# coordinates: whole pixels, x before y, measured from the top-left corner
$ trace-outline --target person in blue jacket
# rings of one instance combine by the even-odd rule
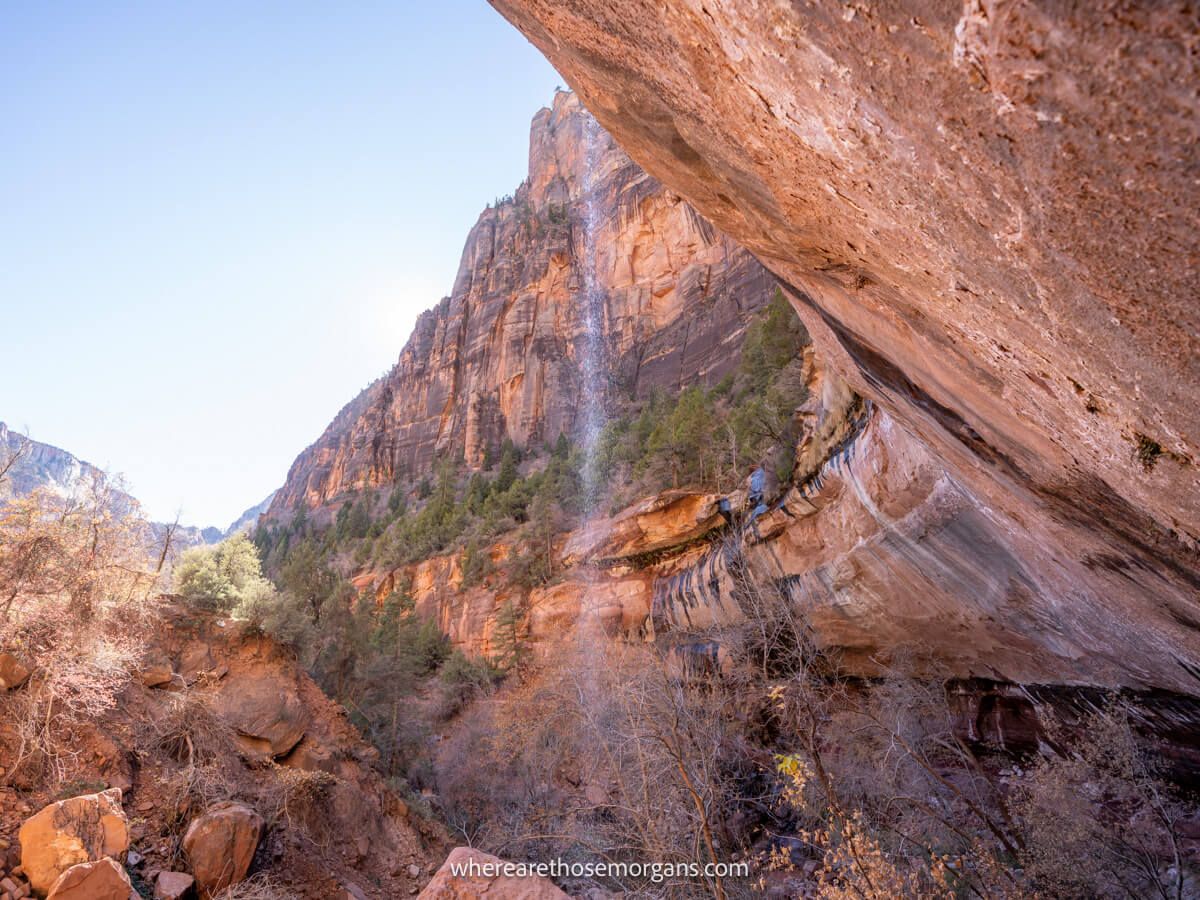
[[[766,477],[765,472],[761,466],[756,464],[751,468],[748,478],[748,506],[750,510],[750,519],[752,520],[768,510],[764,501]]]

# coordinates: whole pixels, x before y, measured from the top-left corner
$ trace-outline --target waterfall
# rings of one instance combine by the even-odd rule
[[[605,422],[605,405],[607,381],[607,358],[604,335],[606,312],[606,298],[598,272],[597,235],[603,224],[601,198],[597,197],[600,180],[599,162],[606,136],[594,117],[585,113],[583,120],[584,171],[582,185],[583,214],[582,225],[582,289],[579,297],[581,333],[577,347],[577,360],[581,376],[581,391],[577,429],[583,457],[583,493],[585,505],[585,519],[590,520],[594,517],[599,485],[596,455],[597,444]]]
[[[606,306],[607,300],[599,267],[598,237],[605,224],[601,164],[607,136],[595,119],[586,112],[583,117],[582,138],[584,152],[581,191],[582,212],[580,250],[580,289],[576,298],[579,330],[575,350],[580,376],[580,389],[575,430],[582,456],[581,478],[582,528],[588,532],[597,524],[601,479],[596,457],[599,439],[605,423],[608,363],[605,339]],[[591,586],[598,573],[585,567],[582,572],[588,586],[581,600],[577,632],[580,638],[586,691],[593,692],[600,623],[596,615],[598,598]]]

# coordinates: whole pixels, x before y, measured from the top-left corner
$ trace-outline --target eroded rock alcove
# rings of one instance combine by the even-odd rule
[[[492,0],[544,53],[631,156],[757,256],[782,281],[827,363],[882,411],[861,438],[863,471],[840,489],[856,488],[842,535],[880,528],[902,549],[885,579],[859,553],[822,559],[843,641],[886,643],[897,619],[942,623],[925,641],[952,664],[965,656],[1005,677],[1200,691],[1199,603],[1200,440],[1195,203],[1197,111],[1193,4],[1112,9],[971,0],[958,7],[912,0],[882,9],[860,4],[649,3],[644,0],[562,4],[536,0]]]

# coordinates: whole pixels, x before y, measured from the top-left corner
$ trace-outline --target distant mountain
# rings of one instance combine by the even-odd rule
[[[278,490],[273,490],[264,500],[246,510],[221,534],[220,538],[228,537],[240,532],[253,530],[260,515],[268,509]]]
[[[178,546],[187,547],[217,543],[223,539],[224,533],[218,528],[214,526],[202,527],[180,525],[175,533]],[[156,529],[165,528],[167,524],[155,522],[151,524]]]
[[[7,499],[25,496],[40,488],[64,497],[71,494],[83,480],[103,473],[99,468],[58,447],[31,439],[8,428],[5,423],[0,422],[0,468],[15,453],[20,452],[20,457],[0,482],[0,502]],[[180,525],[175,534],[174,545],[180,549],[219,541],[227,533],[218,528]],[[151,522],[156,534],[161,535],[167,527],[166,523]],[[134,498],[126,494],[131,504],[136,502]]]
[[[0,485],[0,500],[28,495],[38,488],[43,488],[62,496],[69,495],[84,478],[102,473],[98,468],[57,447],[32,440],[9,429],[5,423],[0,422],[0,466],[28,442],[29,448],[9,470]]]
[[[189,547],[217,543],[235,534],[252,531],[257,523],[259,516],[267,510],[276,493],[272,491],[265,499],[246,510],[224,530],[212,526],[201,528],[193,526],[179,526],[176,532],[175,544],[182,549]],[[162,529],[167,526],[162,523],[153,523],[156,529]]]

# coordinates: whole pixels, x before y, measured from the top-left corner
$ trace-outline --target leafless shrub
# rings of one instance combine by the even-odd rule
[[[769,571],[742,558],[741,537],[731,534],[726,538],[725,557],[733,561],[729,566],[731,587],[745,619],[739,626],[726,629],[719,635],[721,640],[744,668],[750,678],[763,683],[777,678],[817,677],[836,669],[836,660],[817,650],[812,630],[804,611],[775,580]]]
[[[1181,846],[1176,825],[1185,810],[1151,768],[1135,730],[1136,709],[1120,704],[1091,713],[1067,733],[1043,710],[1053,734],[1047,746],[1072,748],[1070,754],[1042,759],[1008,791],[972,748],[959,739],[942,682],[914,676],[895,663],[883,679],[855,680],[840,676],[836,662],[817,646],[784,592],[758,573],[740,570],[740,598],[748,619],[734,643],[743,664],[756,671],[767,691],[770,713],[785,748],[775,758],[779,808],[792,818],[779,837],[791,834],[818,864],[811,877],[817,897],[876,898],[899,896],[1012,898],[1038,896],[1073,898],[1147,896],[1182,899],[1196,885]],[[796,859],[778,843],[765,861],[769,868],[793,868]]]
[[[723,824],[734,806],[729,766],[742,755],[735,745],[736,722],[727,714],[732,699],[718,679],[698,680],[682,676],[657,649],[640,645],[612,644],[593,664],[592,678],[578,682],[582,731],[591,759],[579,776],[600,787],[580,823],[594,843],[616,858],[707,863],[727,862],[733,849]],[[722,879],[674,878],[658,886],[672,896],[702,893],[721,898],[729,895],[730,886]]]
[[[593,696],[583,709],[589,742],[597,748],[597,777],[606,778],[612,798],[599,804],[601,814],[593,826],[605,845],[633,858],[678,862],[727,863],[732,849],[723,825],[732,809],[735,792],[729,767],[742,755],[737,747],[737,720],[728,714],[733,700],[717,677],[703,684],[676,675],[658,651],[644,646],[614,644],[605,655]],[[723,878],[716,877],[700,880],[684,879],[662,886],[681,895],[700,889],[719,899],[729,896],[730,887]]]
[[[1090,897],[1151,896],[1181,900],[1196,890],[1195,870],[1182,855],[1177,824],[1184,814],[1183,806],[1153,769],[1135,735],[1136,709],[1119,701],[1089,712],[1075,728],[1084,739],[1071,741],[1058,730],[1054,744],[1071,748],[1068,754],[1043,759],[1017,781],[1014,792],[1017,814],[1027,838],[1020,859],[1033,883],[1056,897]],[[1074,862],[1086,858],[1086,867]]]
[[[35,784],[47,779],[52,768],[60,773],[66,769],[59,756],[60,744],[49,731],[40,699],[32,688],[0,695],[0,713],[9,725],[9,745],[5,746],[6,771],[2,783]]]
[[[923,682],[896,670],[889,678],[869,684],[843,675],[836,656],[820,647],[801,608],[769,574],[746,567],[733,571],[740,604],[747,618],[727,639],[750,676],[743,689],[765,698],[764,712],[779,748],[772,765],[775,782],[775,844],[764,860],[767,869],[791,868],[797,863],[789,847],[799,846],[816,866],[810,876],[816,896],[880,898],[898,896],[947,897],[966,888],[990,897],[1020,896],[1016,882],[995,860],[995,847],[1011,856],[1019,847],[1002,802],[969,750],[955,738],[941,684]],[[970,868],[970,888],[962,874]]]
[[[546,849],[545,839],[532,836],[561,834],[569,829],[562,814],[569,804],[557,778],[575,751],[578,732],[578,701],[573,699],[568,668],[559,661],[542,669],[540,676],[512,686],[505,693],[476,703],[461,716],[456,728],[438,753],[436,782],[442,815],[448,825],[469,843],[495,850]]]
[[[228,766],[215,762],[190,766],[174,770],[164,779],[164,791],[173,800],[165,818],[169,833],[181,833],[186,824],[214,803],[230,799],[237,791],[237,780],[231,773]]]
[[[806,725],[792,732],[792,746],[775,758],[779,810],[791,815],[791,826],[782,832],[796,837],[817,866],[812,875],[816,896],[825,898],[914,896],[936,898],[957,896],[960,891],[993,898],[1027,897],[1020,882],[999,861],[1000,848],[1013,838],[998,822],[998,813],[975,794],[979,787],[949,759],[929,757],[936,730],[927,730],[919,718],[887,704],[901,702],[895,692],[878,699],[843,686],[828,693],[818,687],[789,685],[773,686],[769,696],[781,721]],[[777,848],[766,860],[767,868],[787,868],[795,861]],[[876,703],[884,705],[890,715],[883,718]]]
[[[137,737],[140,746],[165,752],[179,766],[167,777],[169,793],[175,803],[172,821],[180,825],[212,804],[232,797],[236,791],[240,761],[232,729],[212,708],[203,692],[192,688],[176,692],[154,692],[162,705],[139,722]]]
[[[172,692],[161,692],[161,705],[154,715],[146,718],[140,725],[145,744],[164,750],[176,761],[187,767],[205,766],[237,756],[233,728],[213,709],[204,692],[189,688]]]
[[[18,770],[26,777],[34,766],[41,776],[62,781],[72,767],[75,748],[68,738],[72,722],[98,719],[114,708],[130,677],[156,609],[151,596],[157,583],[148,526],[119,485],[101,475],[94,475],[67,498],[41,490],[0,505],[0,647],[29,660],[36,670],[24,689],[0,700],[0,712],[12,723],[18,736],[17,767],[8,767],[7,780]]]
[[[129,635],[72,629],[69,622],[51,638],[54,643],[34,645],[49,648],[35,654],[37,666],[27,685],[19,690],[0,697],[0,713],[9,724],[16,736],[15,761],[5,772],[5,784],[18,775],[24,778],[39,777],[59,783],[69,778],[79,751],[70,736],[72,722],[98,719],[115,707],[119,695],[129,679],[129,670],[136,658],[136,639]],[[45,620],[29,631],[40,632],[54,626]]]
[[[711,687],[680,680],[654,647],[595,641],[589,649],[569,648],[542,664],[535,675],[468,711],[439,755],[437,785],[443,816],[468,842],[509,857],[678,863],[728,861],[731,848],[723,822],[733,806],[726,769],[731,758],[745,756],[730,745],[722,708],[729,698]],[[648,896],[735,896],[738,888],[716,880],[706,882],[681,876],[659,883],[636,881],[619,885],[624,890],[652,892]]]
[[[339,781],[333,774],[318,770],[306,770],[272,764],[270,768],[270,778],[260,798],[259,805],[271,827],[283,826],[304,833],[313,841],[323,842],[327,837],[324,826],[328,818],[327,812],[331,794]]]

